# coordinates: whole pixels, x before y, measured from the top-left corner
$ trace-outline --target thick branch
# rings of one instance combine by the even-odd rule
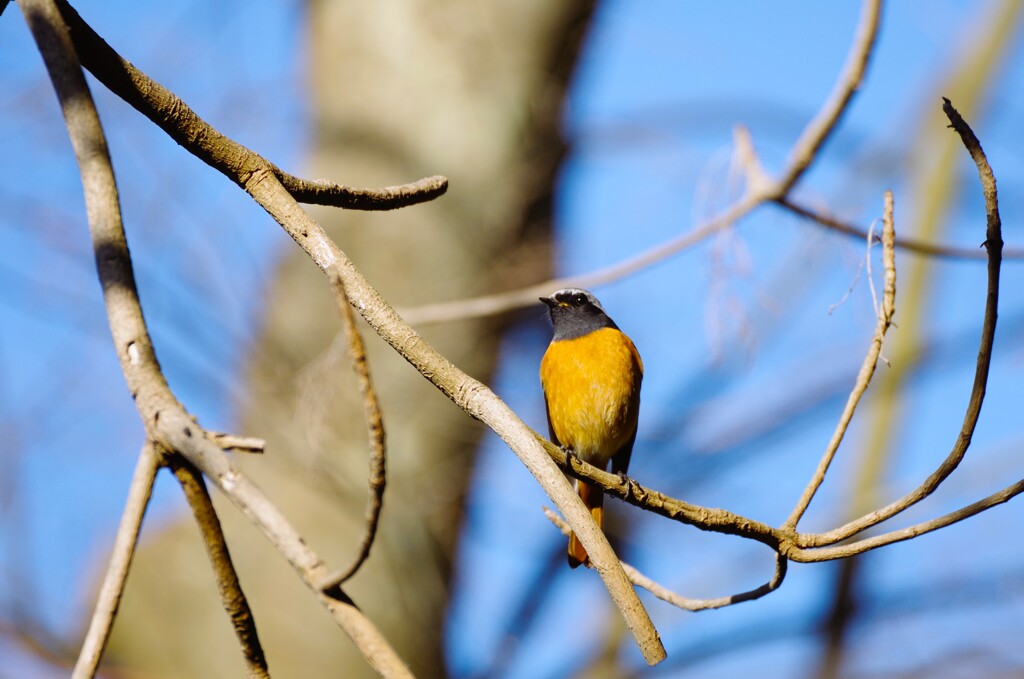
[[[259,525],[297,570],[379,674],[398,677],[411,676],[407,667],[361,612],[339,591],[331,598],[316,589],[327,570],[276,508],[246,478],[233,469],[224,451],[196,424],[170,390],[158,364],[142,312],[121,217],[117,189],[102,128],[72,43],[54,0],[22,0],[21,5],[46,65],[61,105],[82,178],[90,229],[111,332],[122,370],[151,441],[169,451],[180,452],[207,475]]]

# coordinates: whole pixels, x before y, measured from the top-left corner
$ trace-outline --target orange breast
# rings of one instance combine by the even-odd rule
[[[639,394],[643,368],[639,355],[629,338],[616,329],[602,328],[579,338],[555,341],[550,344],[541,363],[540,376],[547,402],[549,423],[560,445],[572,448],[581,458],[594,465],[604,467],[608,461],[635,434],[639,405]]]

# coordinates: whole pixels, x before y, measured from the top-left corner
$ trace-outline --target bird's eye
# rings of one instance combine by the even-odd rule
[[[574,296],[574,301],[576,305],[582,306],[587,303],[587,296],[581,293],[579,293]]]

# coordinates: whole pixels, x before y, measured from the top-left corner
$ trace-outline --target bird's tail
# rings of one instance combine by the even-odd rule
[[[590,511],[592,517],[597,524],[599,528],[603,528],[603,502],[604,496],[603,491],[581,480],[576,480],[577,491],[584,504]],[[571,568],[575,568],[582,564],[587,563],[589,557],[583,546],[578,540],[575,534],[571,532],[568,549],[568,562]]]

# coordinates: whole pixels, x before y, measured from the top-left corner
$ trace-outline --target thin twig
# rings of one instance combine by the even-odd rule
[[[875,331],[868,351],[863,361],[853,388],[831,438],[813,475],[784,525],[788,528],[794,529],[823,482],[834,457],[845,436],[860,401],[868,387],[877,366],[886,334],[891,324],[894,313],[896,279],[895,258],[895,235],[893,209],[893,193],[886,190],[884,197],[882,240],[883,244],[883,261],[885,273],[882,303],[880,308],[876,308],[877,320]]]
[[[356,573],[368,558],[377,532],[386,484],[386,456],[385,433],[379,400],[373,387],[367,358],[363,342],[341,278],[333,273],[330,277],[339,310],[344,322],[348,345],[348,352],[359,383],[364,405],[364,416],[368,431],[370,448],[369,495],[365,518],[366,530],[357,555],[348,567],[330,576],[323,585],[323,589],[332,589],[344,583]]]
[[[161,464],[160,457],[148,442],[140,452],[111,553],[110,561],[98,594],[97,600],[83,644],[72,675],[73,679],[88,679],[95,675],[110,635],[133,558],[142,523],[151,495],[154,481]]]
[[[207,430],[207,433],[216,445],[222,449],[240,453],[259,454],[264,453],[266,446],[266,442],[262,439],[254,437],[242,436],[227,433],[211,431]]]
[[[624,561],[623,568],[633,584],[646,590],[658,598],[678,608],[695,612],[720,608],[761,598],[779,587],[785,578],[788,560],[781,553],[775,552],[776,560],[775,570],[771,579],[755,589],[727,596],[703,599],[685,597],[661,585]],[[571,528],[551,509],[544,507],[543,511],[546,517],[567,537],[571,534]],[[588,562],[587,567],[591,567]]]
[[[985,309],[974,380],[961,431],[950,453],[940,465],[921,485],[894,502],[826,533],[801,535],[798,544],[803,547],[813,547],[838,542],[892,517],[928,496],[955,470],[967,452],[977,423],[984,398],[991,361],[997,318],[1000,267],[1001,263],[1002,237],[995,178],[977,137],[946,98],[943,109],[977,166],[985,200],[987,225],[985,246],[988,253],[988,280]]]
[[[491,316],[537,304],[537,297],[565,287],[577,287],[590,288],[608,284],[644,270],[701,242],[713,234],[728,228],[754,210],[762,201],[759,197],[749,194],[712,219],[685,233],[607,267],[583,274],[553,279],[540,283],[500,293],[398,309],[398,313],[411,325],[424,325]]]
[[[537,297],[563,287],[596,287],[622,278],[649,267],[690,247],[716,232],[729,227],[766,201],[776,201],[784,198],[814,160],[823,143],[834,130],[861,82],[877,36],[882,0],[865,0],[859,24],[845,64],[837,79],[830,97],[796,140],[779,180],[771,180],[762,171],[755,174],[743,197],[712,219],[691,231],[606,268],[586,274],[561,278],[507,292],[398,310],[411,325],[419,325],[495,315],[534,304]],[[751,143],[741,147],[749,167],[758,167]]]
[[[788,548],[791,543],[784,544],[784,553],[793,560],[803,563],[809,563],[846,558],[891,544],[907,540],[940,529],[978,514],[1006,502],[1024,492],[1024,478],[980,500],[936,518],[921,522],[905,528],[899,529],[854,541],[836,545],[834,541],[827,544],[834,546],[807,549],[798,547]]]
[[[53,0],[22,0],[21,4],[56,91],[82,178],[90,230],[113,342],[125,378],[150,439],[166,450],[180,453],[212,479],[225,494],[251,518],[292,565],[379,675],[391,677],[411,677],[410,671],[377,629],[339,588],[329,596],[316,588],[327,572],[318,556],[311,550],[276,507],[245,477],[234,469],[224,451],[215,444],[176,399],[160,369],[144,319],[122,222],[116,185],[102,128],[66,25]],[[61,7],[77,18],[79,37],[85,23],[63,2]]]
[[[253,615],[243,592],[224,537],[220,522],[202,477],[198,470],[180,456],[172,455],[169,459],[169,464],[180,484],[200,530],[216,579],[223,606],[228,614],[240,644],[247,667],[249,677],[261,678],[270,676],[265,655],[259,640]]]
[[[867,0],[862,5],[861,16],[854,40],[840,75],[824,105],[803,131],[791,150],[786,163],[786,169],[774,188],[773,200],[786,196],[816,158],[819,150],[835,129],[862,82],[877,38],[882,8],[882,0]]]
[[[988,254],[974,247],[962,247],[930,243],[907,237],[898,236],[895,243],[896,249],[914,254],[942,259],[959,260],[987,260]],[[862,240],[867,237],[867,230],[829,214],[803,206],[787,197],[774,201],[777,205],[797,215],[812,221],[828,229]],[[1011,259],[1016,260],[1024,259],[1024,248],[1006,248],[1003,252],[1003,260]]]

